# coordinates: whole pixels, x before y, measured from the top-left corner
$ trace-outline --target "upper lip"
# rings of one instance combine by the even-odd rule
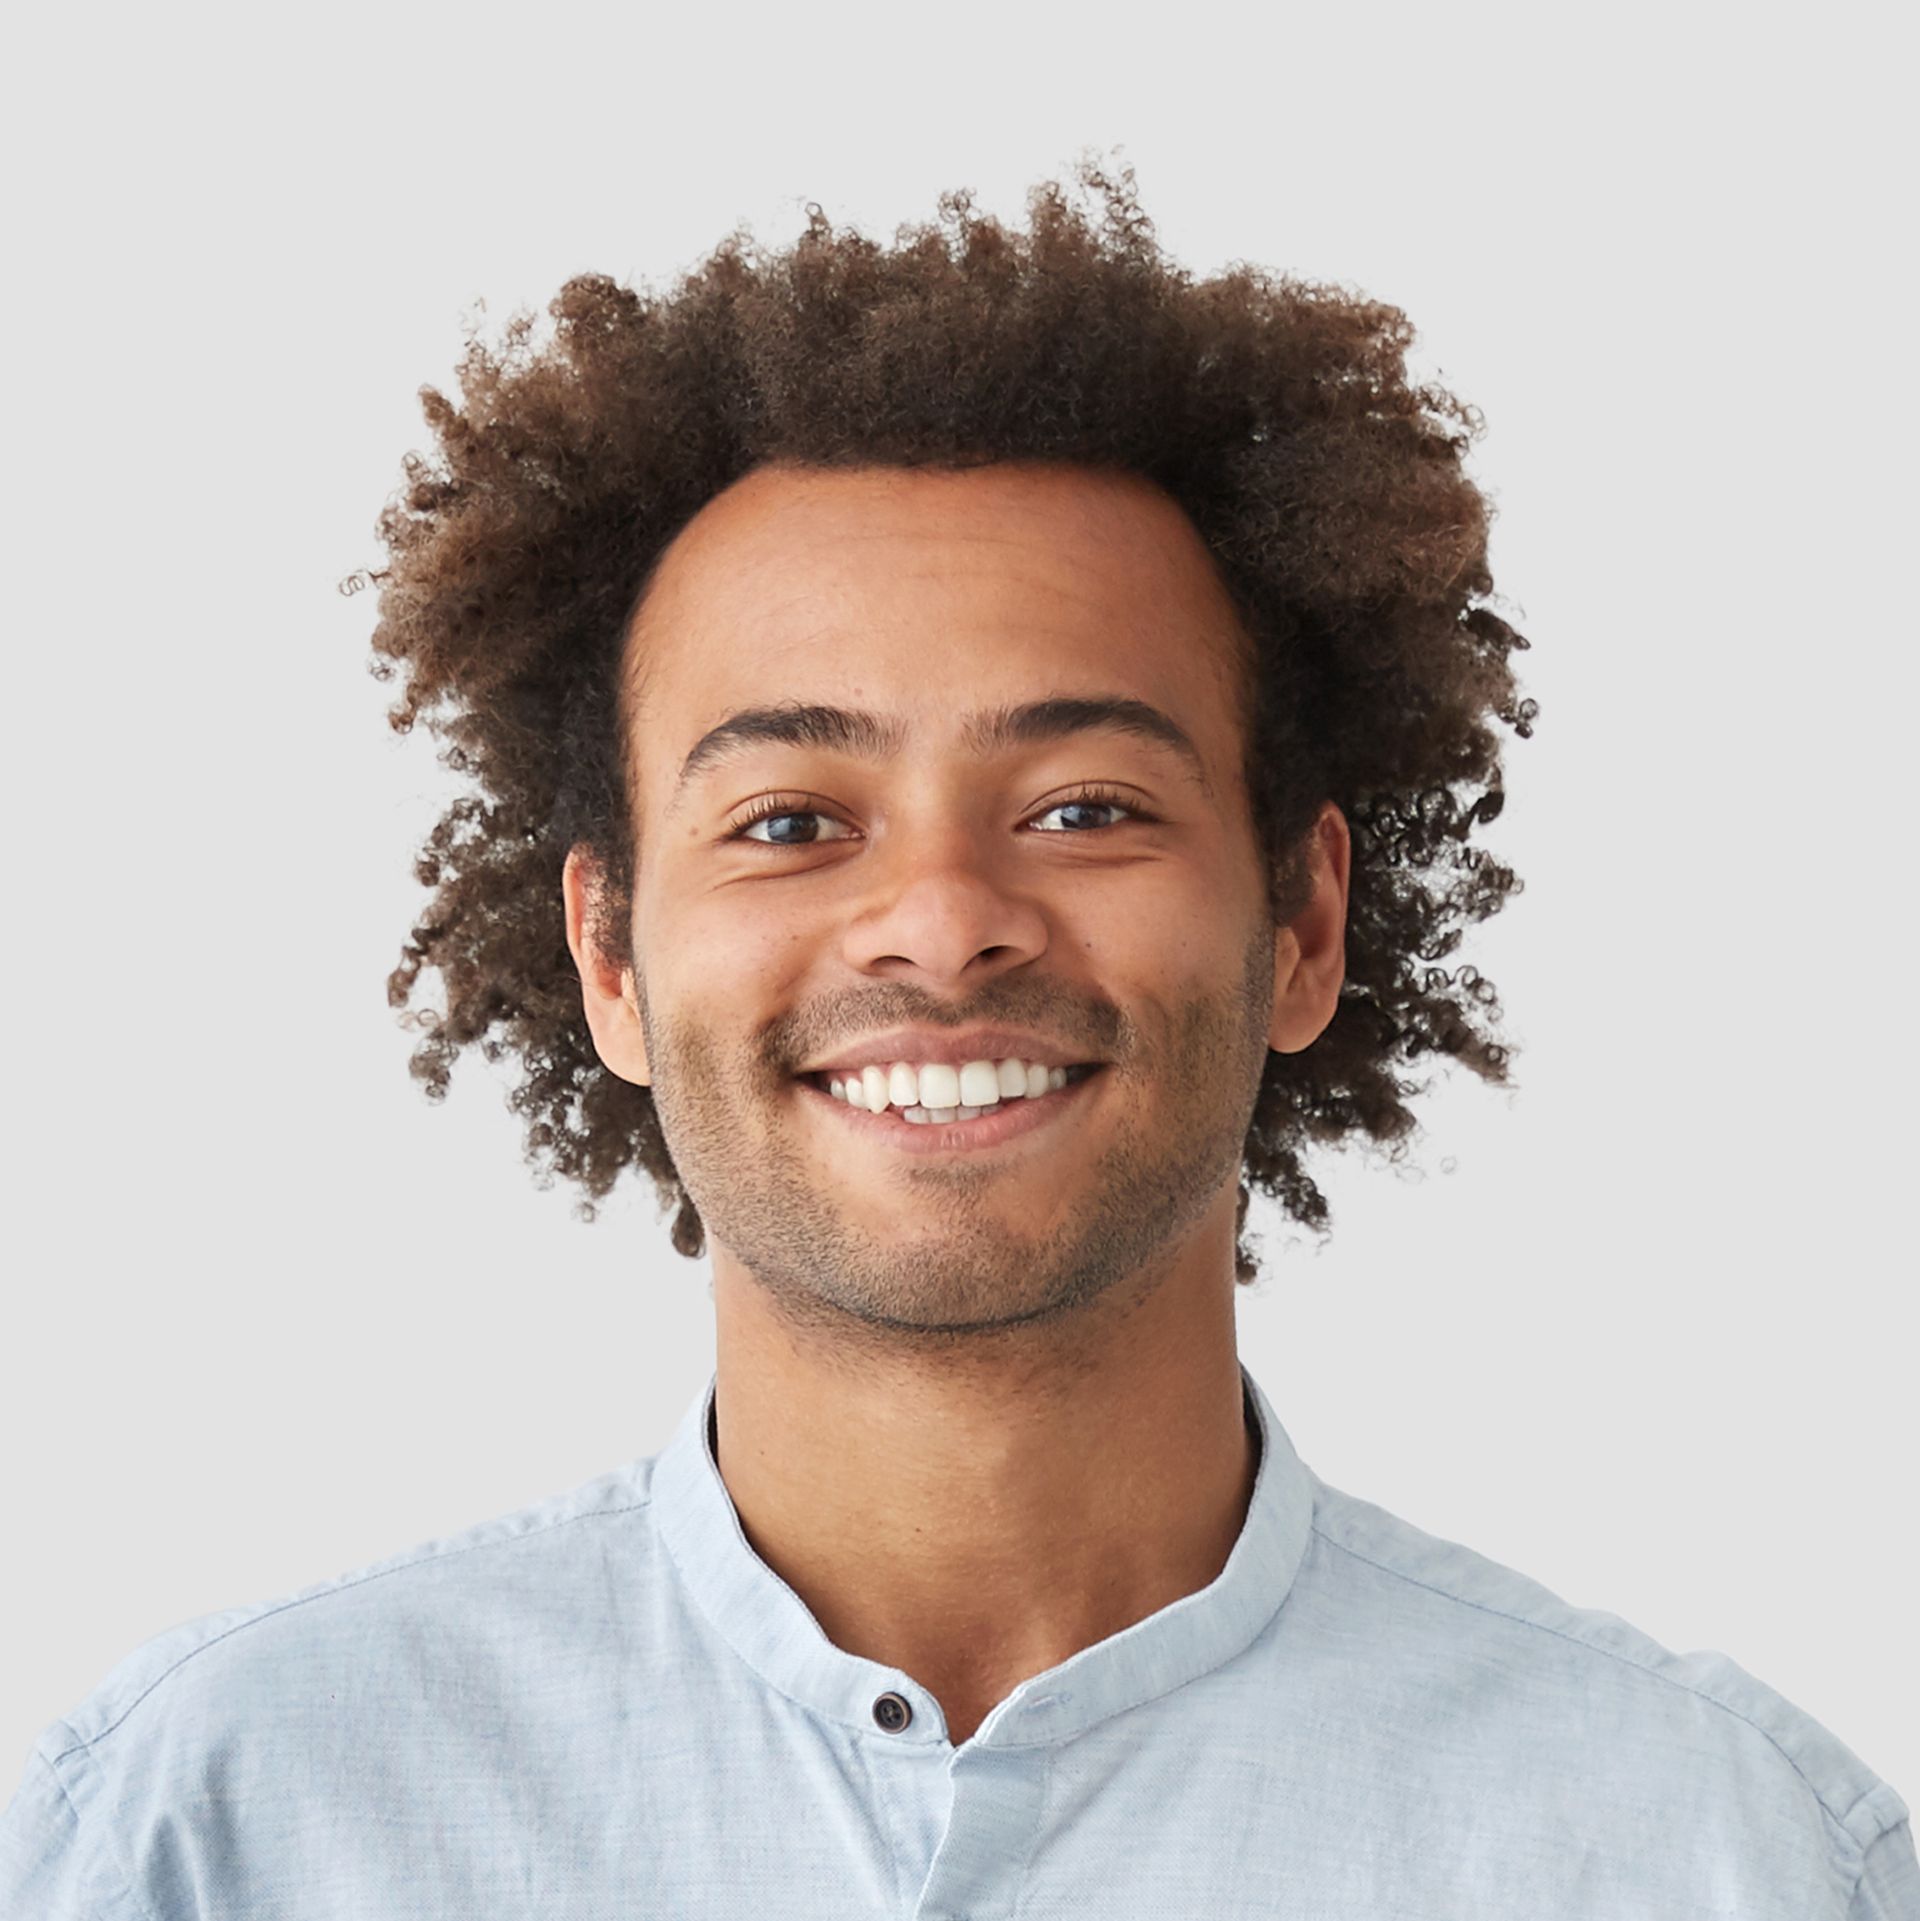
[[[1097,1057],[1026,1030],[1003,1027],[979,1027],[962,1030],[920,1027],[896,1029],[853,1043],[831,1057],[795,1070],[799,1074],[823,1073],[905,1061],[915,1065],[944,1063],[956,1067],[978,1059],[997,1061],[1013,1058],[1050,1067],[1086,1064]]]

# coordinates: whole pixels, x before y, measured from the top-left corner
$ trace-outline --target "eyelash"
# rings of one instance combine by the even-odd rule
[[[754,803],[747,816],[738,821],[723,838],[729,841],[741,840],[749,828],[763,820],[791,815],[818,815],[823,818],[835,818],[824,810],[805,805],[803,796],[775,794]],[[1112,789],[1096,784],[1088,784],[1048,804],[1039,814],[1050,813],[1061,807],[1077,805],[1109,805],[1119,808],[1141,822],[1150,822],[1158,818]],[[748,842],[778,850],[833,843],[800,843]],[[1076,830],[1061,837],[1079,839],[1090,833],[1112,831],[1113,822],[1104,828]]]

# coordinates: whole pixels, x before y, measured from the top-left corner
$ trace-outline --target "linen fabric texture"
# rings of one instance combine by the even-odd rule
[[[1304,1464],[1244,1363],[1242,1387],[1261,1450],[1251,1505],[1227,1564],[1212,1583],[1015,1687],[956,1749],[936,1698],[909,1673],[842,1650],[746,1540],[715,1459],[713,1375],[663,1448],[568,1492],[295,1592],[175,1626],[134,1650],[38,1742],[0,1825],[0,1914],[7,1921],[719,1921],[900,1916],[922,1921],[1253,1921],[1522,1921],[1920,1921],[1920,1881],[1907,1804],[1830,1732],[1719,1651],[1671,1652],[1612,1613],[1571,1606],[1534,1580],[1326,1484]]]

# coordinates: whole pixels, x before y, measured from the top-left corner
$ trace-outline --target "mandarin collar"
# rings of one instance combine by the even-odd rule
[[[1300,1460],[1265,1395],[1242,1361],[1243,1397],[1256,1426],[1261,1451],[1247,1514],[1226,1564],[1212,1582],[1018,1685],[993,1708],[964,1745],[969,1749],[1044,1746],[1074,1738],[1100,1722],[1211,1672],[1244,1651],[1282,1607],[1305,1554],[1313,1512],[1313,1474]],[[884,1737],[911,1747],[945,1743],[944,1716],[932,1692],[905,1670],[850,1653],[832,1642],[800,1597],[748,1543],[713,1449],[717,1367],[694,1398],[652,1468],[650,1503],[678,1578],[711,1625],[745,1663],[772,1686],[827,1719],[871,1737],[898,1724],[897,1708],[875,1709],[882,1696],[896,1695],[913,1710],[905,1726]]]

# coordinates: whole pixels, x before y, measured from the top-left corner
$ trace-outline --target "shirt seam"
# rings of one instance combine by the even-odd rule
[[[1861,1891],[1864,1885],[1865,1871],[1867,1864],[1867,1849],[1863,1849],[1859,1869],[1847,1894],[1845,1914],[1849,1917],[1853,1915],[1858,1905]]]
[[[1331,1535],[1314,1522],[1311,1530],[1337,1549],[1392,1576],[1457,1603],[1548,1634],[1607,1657],[1715,1706],[1761,1734],[1800,1778],[1828,1821],[1844,1834],[1855,1849],[1865,1850],[1846,1828],[1841,1815],[1832,1808],[1803,1768],[1772,1732],[1729,1703],[1616,1650],[1597,1645],[1563,1629],[1464,1596],[1374,1558]]]
[[[1020,1921],[1021,1915],[1032,1913],[1029,1898],[1035,1891],[1032,1867],[1044,1834],[1046,1816],[1049,1810],[1058,1753],[1058,1746],[1050,1746],[1042,1753],[1041,1780],[1037,1787],[1027,1844],[1023,1852],[1016,1885],[1014,1921]]]
[[[113,1836],[109,1833],[106,1852],[113,1863],[127,1905],[146,1921],[154,1921],[153,1910],[141,1899],[126,1865],[120,1860]],[[53,1762],[40,1754],[39,1759],[53,1781],[74,1823],[76,1836],[88,1833],[92,1830],[74,1801],[65,1781]],[[65,1754],[79,1752],[80,1748],[69,1748]]]
[[[1877,1841],[1911,1818],[1911,1811],[1889,1783],[1876,1778],[1873,1785],[1863,1790],[1848,1807],[1841,1823],[1851,1832],[1854,1817],[1860,1808],[1869,1801],[1890,1798],[1899,1804],[1903,1811],[1896,1819],[1885,1821],[1876,1820],[1873,1840]]]
[[[336,1580],[319,1592],[294,1597],[269,1605],[185,1652],[157,1675],[121,1711],[114,1720],[91,1737],[79,1738],[70,1723],[65,1724],[76,1737],[75,1744],[50,1757],[53,1767],[75,1752],[89,1749],[112,1734],[151,1693],[193,1659],[237,1633],[291,1609],[327,1599],[373,1581],[436,1562],[450,1561],[463,1555],[514,1544],[577,1522],[613,1519],[648,1506],[651,1495],[619,1507],[562,1517],[504,1538],[419,1555],[395,1565]]]
[[[1859,1868],[1848,1894],[1847,1914],[1851,1916],[1857,1906],[1860,1894],[1865,1884],[1865,1874],[1872,1850],[1885,1842],[1903,1826],[1908,1825],[1908,1821],[1904,1820],[1878,1830],[1872,1841],[1862,1847],[1862,1856]]]

